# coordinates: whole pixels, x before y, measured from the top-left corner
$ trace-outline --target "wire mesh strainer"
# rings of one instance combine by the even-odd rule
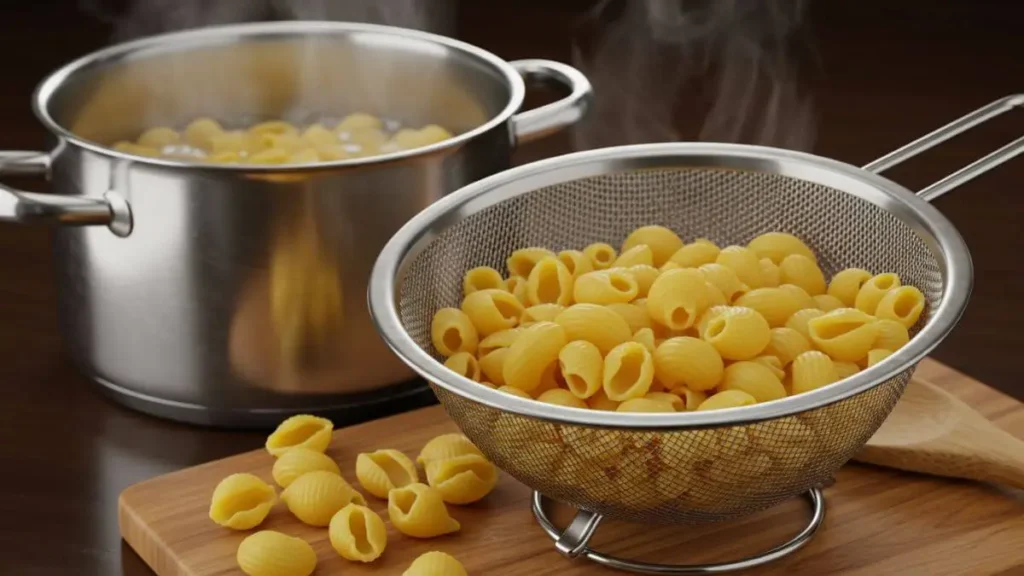
[[[600,516],[640,522],[683,524],[723,520],[754,513],[826,483],[870,438],[897,403],[916,365],[955,325],[968,300],[973,275],[969,252],[953,226],[926,202],[1024,151],[1024,137],[914,195],[903,187],[875,174],[1023,102],[1022,96],[999,100],[861,169],[814,155],[761,147],[714,144],[656,144],[587,151],[515,168],[461,189],[418,215],[396,234],[380,255],[369,286],[371,311],[383,336],[396,353],[429,382],[450,416],[473,442],[502,469],[541,494],[577,506],[582,512],[558,542],[560,551],[604,559],[584,546]],[[509,252],[518,247],[579,248],[596,241],[620,243],[633,228],[649,224],[667,225],[687,238],[708,237],[721,245],[743,244],[762,232],[780,230],[797,234],[816,250],[821,267],[828,275],[848,266],[898,273],[904,282],[921,288],[929,303],[910,343],[882,362],[834,385],[774,402],[729,410],[673,414],[632,414],[583,410],[537,403],[483,387],[445,369],[430,344],[431,317],[439,307],[459,305],[464,271],[485,264],[502,270]],[[654,566],[610,560],[609,565],[659,572]]]

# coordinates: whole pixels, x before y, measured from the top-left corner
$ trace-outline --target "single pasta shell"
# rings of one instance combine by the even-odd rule
[[[510,255],[506,262],[509,273],[513,276],[519,276],[525,279],[528,278],[535,265],[546,257],[557,257],[554,253],[546,248],[534,247],[529,247],[516,250]]]
[[[341,475],[340,470],[336,462],[324,453],[300,447],[289,450],[276,460],[272,470],[272,475],[276,483],[283,488],[287,488],[295,479],[306,473],[319,470]]]
[[[302,447],[321,452],[325,451],[332,438],[333,423],[327,419],[304,414],[290,417],[281,423],[268,438],[265,445],[269,453],[278,457],[291,448]]]
[[[216,487],[212,496],[209,512],[209,518],[219,525],[238,530],[248,530],[262,523],[276,502],[277,498],[273,487],[254,475],[247,473],[237,473],[224,478]]]
[[[653,359],[656,378],[669,389],[684,386],[695,391],[707,391],[717,386],[722,379],[724,364],[720,355],[714,347],[706,341],[690,337],[674,337],[666,340],[659,345],[655,351]]]
[[[856,298],[860,290],[865,283],[872,278],[872,274],[866,270],[857,268],[849,268],[836,273],[832,278],[827,290],[827,294],[834,297],[842,302],[845,307],[855,307]]]
[[[388,496],[388,513],[393,526],[402,533],[415,538],[430,538],[458,531],[462,526],[449,515],[441,495],[437,490],[426,485],[417,483],[392,490]]]
[[[566,250],[558,253],[558,258],[566,267],[570,272],[574,279],[586,273],[593,271],[593,264],[590,258],[581,251],[575,250]]]
[[[800,309],[801,304],[791,292],[780,288],[759,288],[748,292],[738,297],[733,305],[750,308],[761,314],[768,322],[770,327],[775,328],[783,326],[792,315]]]
[[[293,514],[302,522],[312,526],[327,526],[331,518],[338,510],[351,503],[366,505],[365,499],[339,475],[323,471],[314,471],[303,475],[292,482],[281,494],[281,499]]]
[[[550,404],[584,409],[588,406],[585,401],[577,396],[569,390],[560,388],[554,388],[545,391],[536,397],[537,401]]]
[[[792,234],[781,232],[769,232],[758,236],[748,243],[748,248],[754,251],[759,258],[767,258],[776,264],[780,264],[788,255],[799,254],[816,263],[816,257],[813,251],[801,240]]]
[[[754,397],[757,402],[766,402],[786,397],[786,391],[781,382],[775,374],[769,367],[754,361],[742,361],[733,363],[725,369],[720,390],[739,390],[747,393]]]
[[[332,518],[329,524],[328,535],[332,546],[339,555],[348,560],[367,563],[375,560],[381,556],[386,549],[387,541],[387,532],[385,524],[378,514],[369,508],[355,504],[349,504],[337,512]]]
[[[623,242],[622,251],[624,253],[637,246],[644,245],[648,246],[652,254],[653,266],[660,267],[684,245],[682,239],[670,229],[663,226],[651,225],[635,229]]]
[[[595,243],[584,248],[583,252],[591,261],[593,270],[603,270],[609,268],[616,258],[616,252],[614,248],[608,244],[604,243]]]
[[[485,337],[500,331],[515,327],[524,310],[524,306],[515,295],[505,290],[493,289],[488,289],[475,292],[465,297],[461,305],[461,309],[471,320],[479,335]]]
[[[469,576],[463,565],[457,559],[443,552],[435,551],[431,551],[423,554],[416,558],[402,576]]]
[[[420,465],[425,467],[430,462],[434,460],[447,459],[473,454],[483,457],[483,453],[464,435],[459,433],[451,433],[433,437],[422,449],[416,460]]]
[[[781,272],[777,264],[767,258],[761,258],[759,262],[762,281],[764,287],[776,287],[780,286],[782,282],[781,277]]]
[[[877,323],[877,328],[878,334],[871,348],[875,349],[898,350],[909,342],[909,334],[907,328],[900,322],[889,319],[879,319]]]
[[[826,354],[816,350],[812,350],[799,355],[793,362],[791,367],[792,377],[792,394],[798,394],[810,391],[835,382],[839,379],[832,359]]]
[[[633,398],[625,401],[618,405],[616,412],[651,413],[656,413],[677,412],[676,408],[673,403],[662,399],[642,397],[640,398]]]
[[[878,329],[875,318],[859,310],[851,308],[842,308],[809,320],[807,325],[810,338],[816,347],[827,354],[835,360],[851,362],[856,362],[866,357],[878,334]]]
[[[236,560],[241,570],[249,576],[308,576],[316,569],[317,559],[315,551],[305,540],[274,531],[264,530],[247,536],[239,545],[236,554]]]
[[[572,300],[574,280],[570,270],[553,255],[542,259],[533,267],[527,279],[527,301],[533,306],[545,304],[556,304],[562,306],[570,304]]]
[[[585,274],[577,278],[573,286],[573,299],[578,303],[607,304],[615,302],[627,303],[639,296],[639,285],[633,275],[624,269],[613,268],[606,270],[599,270]]]
[[[901,286],[886,293],[880,301],[874,314],[880,319],[885,319],[897,321],[907,328],[911,327],[918,321],[925,307],[925,299],[923,293],[914,286]]]
[[[481,359],[491,352],[498,349],[508,347],[522,334],[522,328],[510,328],[512,329],[503,330],[492,334],[480,341],[477,350]]]
[[[635,334],[640,329],[652,327],[652,322],[645,308],[638,307],[635,303],[615,303],[607,305],[606,307],[622,317],[626,322],[630,331]]]
[[[733,270],[741,281],[752,289],[759,288],[764,285],[760,274],[761,266],[757,255],[751,250],[745,247],[737,246],[728,246],[719,252],[716,262]]]
[[[356,465],[356,473],[357,479],[364,490],[376,497],[386,499],[389,490],[420,481],[414,464],[407,456],[398,450],[388,449],[383,449],[368,453],[362,453],[357,456]]]
[[[624,401],[629,399],[642,397],[647,394],[653,381],[654,369],[652,357],[648,351],[643,345],[633,342],[626,342],[613,349],[605,358],[603,369],[603,389],[608,398],[615,401]]]
[[[483,457],[475,454],[469,454],[452,458],[431,461],[426,467],[428,485],[436,489],[444,501],[453,504],[468,504],[480,500],[493,490],[498,480],[498,474],[495,466]]]
[[[823,273],[813,259],[800,254],[790,254],[779,265],[782,283],[796,285],[802,288],[812,296],[826,293],[827,284]]]
[[[559,324],[547,322],[539,322],[524,329],[523,333],[510,347],[503,366],[503,377],[507,385],[515,387],[527,392],[533,391],[541,384],[543,374],[550,364],[557,361],[559,351],[567,342],[566,331]],[[614,317],[619,317],[609,311]]]
[[[478,361],[479,367],[483,375],[483,379],[497,387],[505,386],[503,371],[504,363],[508,352],[508,348],[499,348],[481,357]]]
[[[668,403],[673,407],[675,411],[685,411],[685,401],[679,396],[673,393],[667,392],[650,392],[644,396],[645,399]]]
[[[658,269],[648,265],[641,264],[629,267],[625,270],[636,280],[638,288],[637,298],[644,298],[648,295],[650,288],[661,272]]]
[[[717,263],[709,263],[700,266],[699,269],[704,275],[707,281],[717,288],[727,300],[730,302],[746,293],[750,288],[741,282],[736,274],[732,269]]]
[[[640,244],[623,250],[611,266],[618,267],[627,268],[638,265],[645,265],[653,267],[654,263],[653,258],[653,253],[650,247],[646,245]]]
[[[587,340],[596,345],[604,356],[617,346],[630,340],[633,334],[627,321],[620,315],[608,307],[595,304],[576,304],[569,307],[555,318],[555,323],[562,327],[567,341],[582,340]]]
[[[740,390],[726,390],[717,393],[705,400],[697,409],[701,411],[730,408],[752,405],[756,403],[756,399],[749,394]]]
[[[721,250],[713,243],[706,241],[696,241],[693,243],[685,245],[678,249],[669,259],[666,263],[671,262],[682,268],[696,268],[702,265],[715,262]]]
[[[486,266],[482,266],[471,269],[465,273],[463,284],[463,294],[466,296],[474,292],[486,289],[505,289],[506,285],[504,280],[499,272],[493,268]]]
[[[901,286],[901,282],[899,276],[893,273],[883,273],[872,277],[863,283],[854,300],[854,307],[868,314],[875,314],[878,305],[886,294],[892,290]]]

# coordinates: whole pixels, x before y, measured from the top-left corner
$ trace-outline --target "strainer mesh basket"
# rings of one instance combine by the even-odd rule
[[[716,167],[629,168],[527,191],[454,221],[408,262],[395,290],[398,315],[405,331],[421,348],[441,360],[431,346],[430,323],[436,309],[461,303],[463,272],[484,264],[505,271],[505,260],[513,249],[538,245],[555,250],[580,249],[595,241],[619,245],[633,228],[656,223],[673,229],[688,242],[702,236],[722,245],[742,244],[767,231],[787,231],[803,238],[818,254],[819,264],[828,276],[848,266],[898,274],[904,283],[920,287],[929,302],[921,326],[939,305],[945,281],[937,254],[904,221],[874,203],[833,188],[776,173]],[[854,396],[793,415],[758,422],[701,429],[664,430],[603,428],[534,418],[491,407],[431,383],[449,415],[475,444],[505,472],[545,495],[609,517],[636,521],[681,524],[723,520],[756,512],[830,480],[879,427],[899,399],[914,369],[908,368]]]

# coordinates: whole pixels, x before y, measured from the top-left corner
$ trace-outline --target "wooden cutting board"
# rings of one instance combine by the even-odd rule
[[[826,520],[809,545],[789,557],[746,574],[955,575],[1024,575],[1024,493],[1005,491],[984,485],[916,475],[851,463],[839,472],[836,484],[826,490]],[[530,510],[530,490],[505,474],[495,491],[476,505],[449,508],[464,527],[460,533],[422,542],[405,537],[390,527],[385,556],[369,566],[345,562],[330,547],[325,530],[302,525],[279,503],[262,527],[306,538],[320,557],[316,575],[400,575],[416,556],[429,550],[444,550],[462,561],[471,575],[558,576],[618,574],[585,560],[570,560],[558,555],[546,534],[537,526]],[[211,493],[220,479],[234,472],[251,472],[271,482],[272,457],[258,446],[254,451],[154,478],[125,489],[119,500],[120,534],[160,576],[241,574],[234,560],[237,546],[246,534],[217,527],[206,517]],[[740,521],[694,528],[650,527],[610,522],[602,523],[591,544],[603,552],[655,562],[699,563],[730,560],[772,547],[795,534],[805,523],[809,512],[802,498]],[[436,435],[457,430],[440,407],[433,407],[336,431],[328,453],[338,461],[346,478],[354,483],[354,459],[359,452],[388,447],[399,449],[414,457],[426,441]],[[1024,405],[936,362],[925,361],[916,374],[955,394],[1012,434],[1024,438]],[[371,505],[387,522],[386,503],[368,496]],[[555,520],[564,527],[572,513],[561,509]]]

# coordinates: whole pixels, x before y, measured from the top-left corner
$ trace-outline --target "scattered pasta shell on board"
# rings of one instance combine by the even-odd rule
[[[414,560],[402,576],[468,576],[467,572],[461,563],[453,557],[443,552],[435,551],[430,551],[421,555]]]
[[[461,525],[449,515],[441,494],[435,489],[423,484],[416,483],[392,490],[388,496],[388,507],[389,517],[395,528],[404,534],[417,538],[431,538],[458,531]]]
[[[306,448],[294,448],[286,452],[275,461],[272,471],[272,475],[276,483],[283,488],[287,488],[298,477],[311,471],[325,471],[340,475],[340,470],[336,462],[324,453]]]
[[[363,489],[374,496],[385,499],[390,490],[408,485],[419,481],[418,473],[414,464],[405,454],[397,450],[389,449],[384,449],[369,453],[361,453],[357,456],[356,465],[356,477]]]
[[[421,465],[425,468],[431,461],[448,459],[471,454],[483,457],[483,453],[464,435],[459,433],[451,433],[436,436],[425,444],[416,460]]]
[[[493,490],[498,480],[498,473],[496,467],[483,457],[475,454],[469,454],[461,456],[431,461],[426,467],[428,485],[436,489],[444,501],[453,504],[468,504],[480,500]]]
[[[266,442],[266,448],[273,456],[279,456],[291,448],[302,447],[321,452],[325,451],[331,440],[333,428],[331,420],[310,415],[297,415],[284,420],[268,438]]]
[[[254,475],[247,473],[237,473],[224,478],[214,490],[208,516],[219,525],[237,530],[248,530],[262,523],[276,502],[277,498],[273,487]]]
[[[292,482],[281,494],[281,499],[296,518],[306,524],[313,526],[327,526],[331,518],[338,510],[351,503],[366,505],[365,499],[339,475],[323,471],[314,471],[303,475]]]
[[[239,545],[236,554],[236,560],[241,570],[249,576],[308,576],[315,570],[317,563],[316,553],[305,540],[274,531],[264,530],[247,536]]]
[[[339,555],[348,560],[367,563],[375,560],[381,556],[385,550],[387,543],[387,532],[384,522],[377,513],[367,507],[356,504],[348,504],[336,513],[330,520],[328,531],[329,539],[332,546]]]

